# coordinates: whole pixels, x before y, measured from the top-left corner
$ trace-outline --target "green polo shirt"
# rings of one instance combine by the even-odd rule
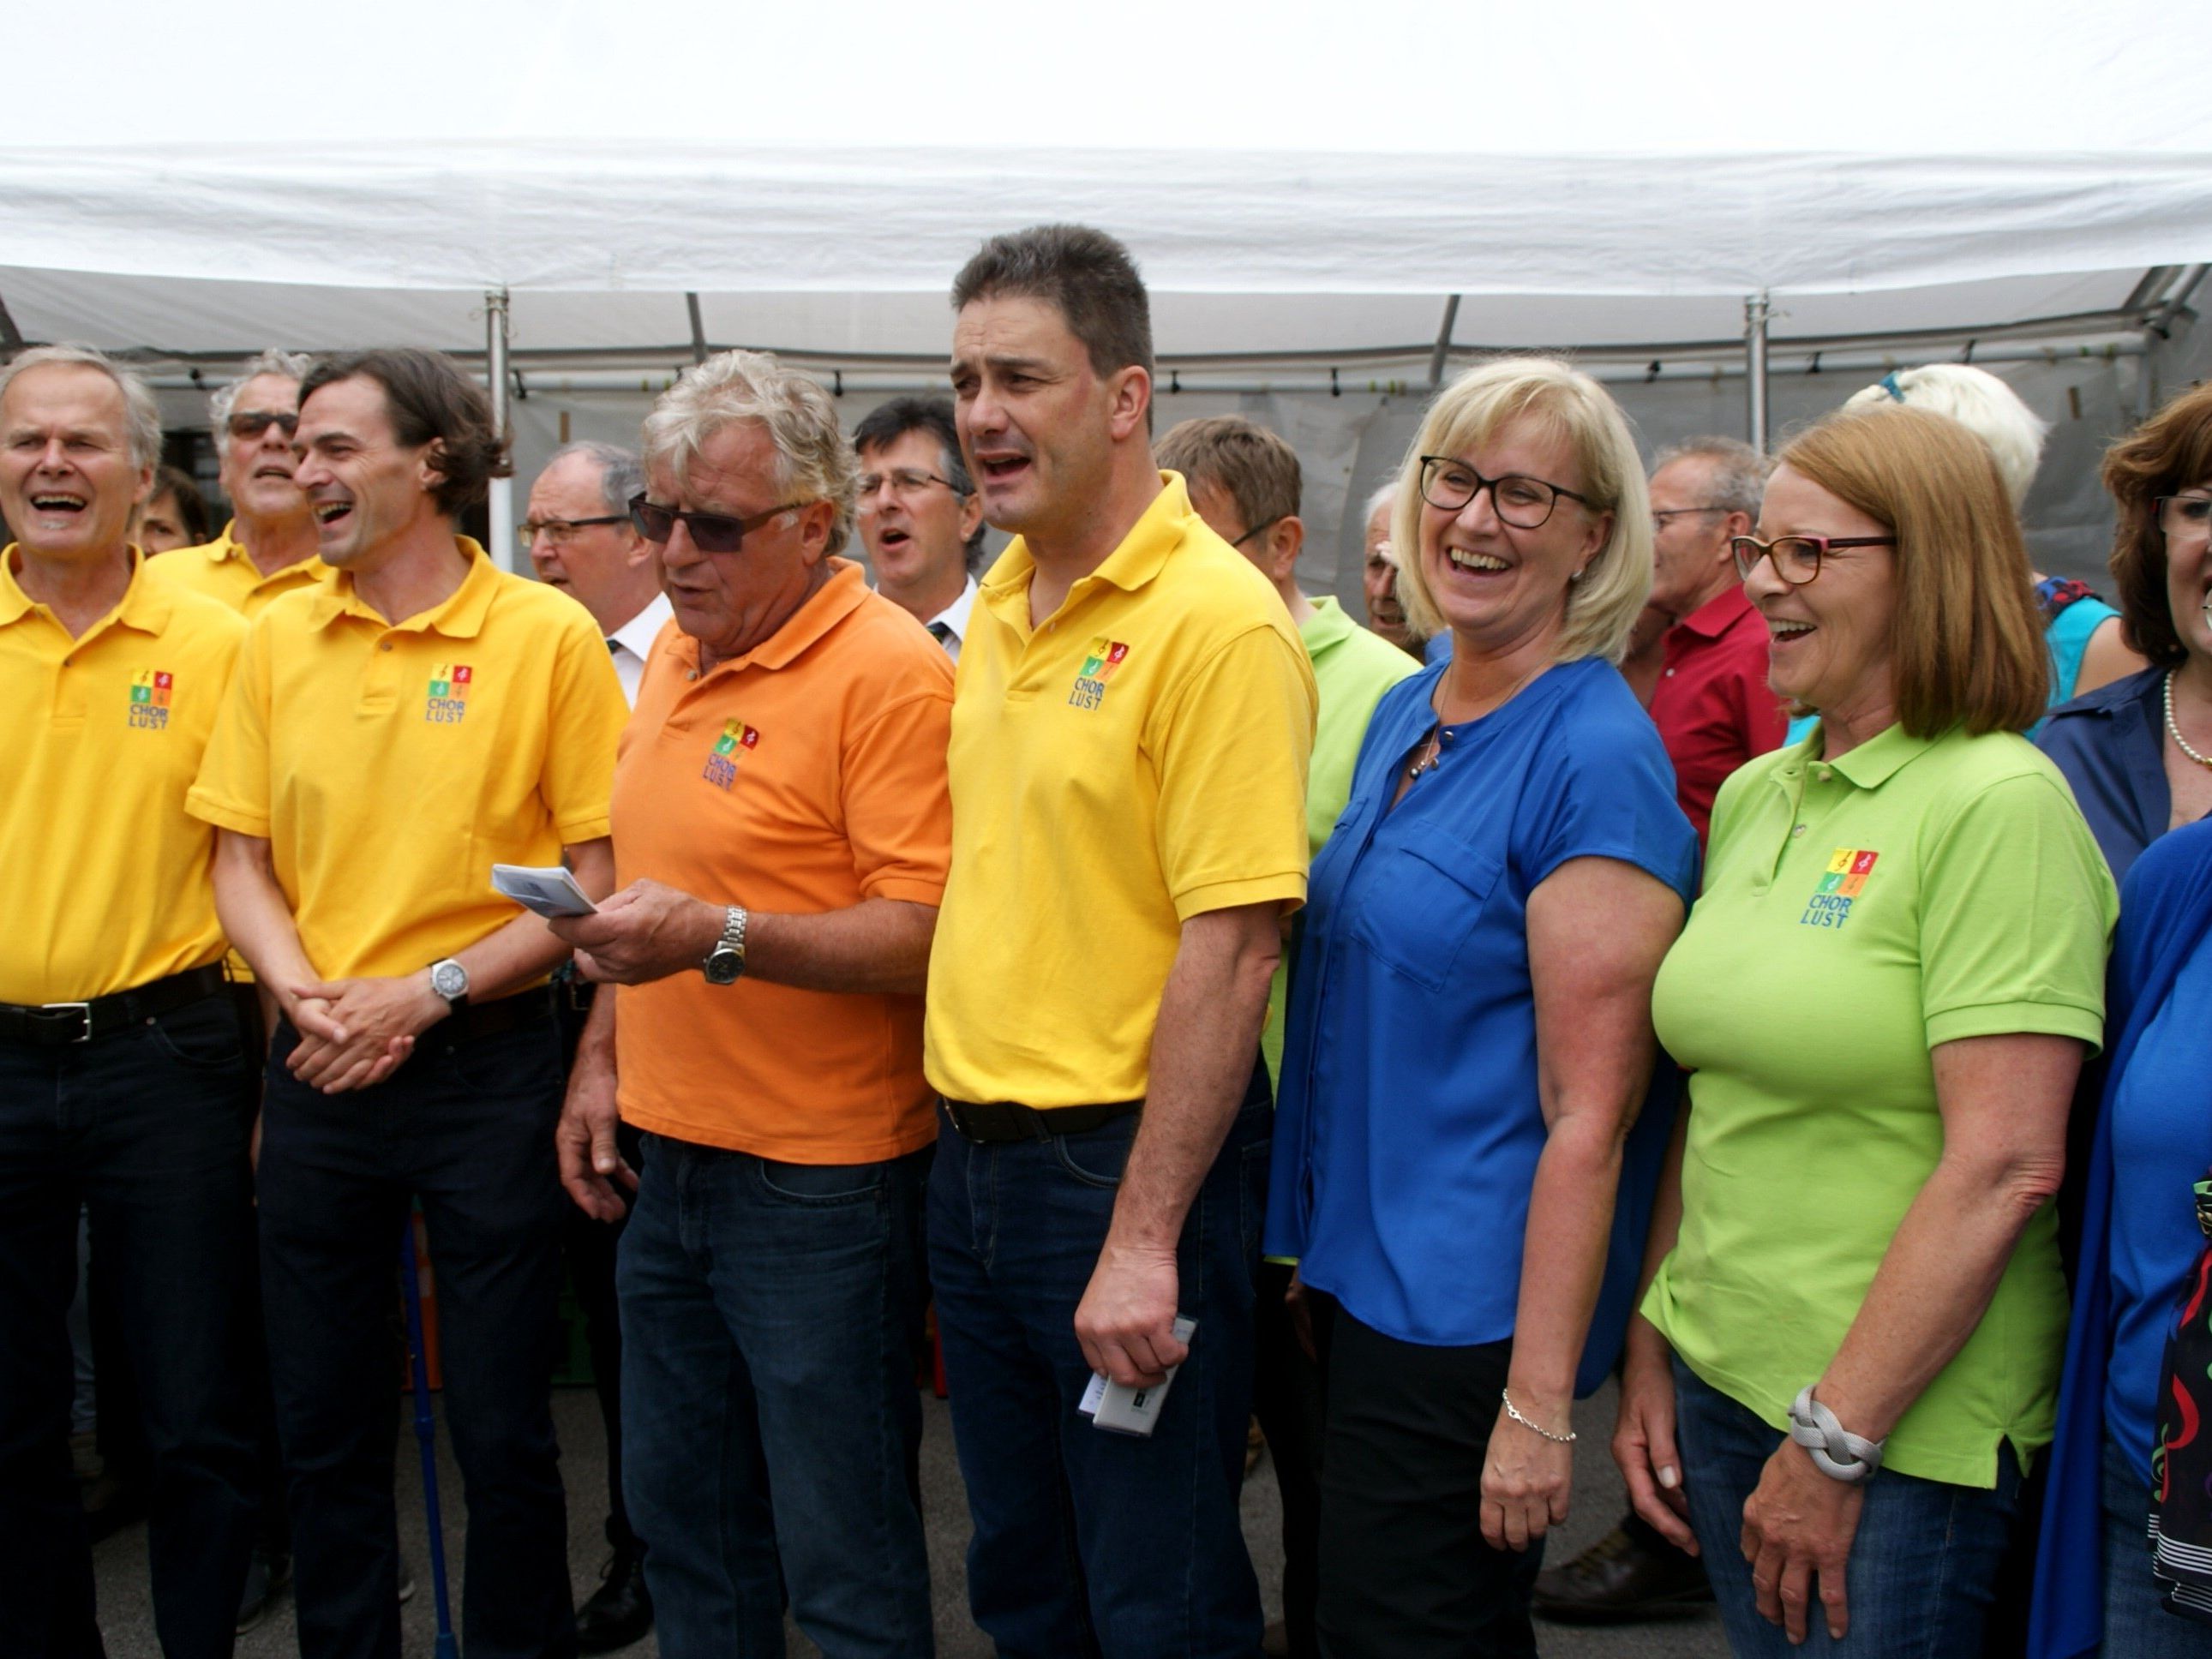
[[[1693,1372],[1780,1430],[1796,1392],[1821,1376],[1854,1320],[1899,1223],[1935,1168],[1944,1144],[1929,1050],[1951,1040],[2016,1032],[2101,1040],[2104,959],[2118,904],[2109,873],[2064,782],[2049,762],[2014,734],[1916,738],[1895,726],[1832,763],[1819,756],[1820,734],[1748,763],[1729,777],[1716,802],[1704,891],[1657,977],[1653,1011],[1661,1042],[1692,1073],[1680,1231],[1643,1306]],[[1908,1474],[1987,1489],[1996,1485],[1997,1447],[2008,1439],[2024,1466],[2051,1437],[2068,1308],[2051,1207],[2028,1224],[1979,1326],[1888,1436],[1887,1466]]]
[[[1394,684],[1419,671],[1421,665],[1407,653],[1352,621],[1333,597],[1311,599],[1315,614],[1300,626],[1300,637],[1311,662],[1319,696],[1319,708],[1306,795],[1306,820],[1310,856],[1318,854],[1347,803],[1357,760],[1372,713],[1384,693]],[[1261,1044],[1271,1080],[1279,1085],[1290,955],[1287,947],[1271,985]]]

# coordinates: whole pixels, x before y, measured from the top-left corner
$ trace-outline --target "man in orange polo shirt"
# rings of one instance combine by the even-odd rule
[[[728,351],[687,372],[645,423],[647,488],[632,509],[640,530],[657,545],[679,631],[664,633],[648,661],[617,764],[612,821],[618,892],[592,916],[556,925],[587,976],[623,987],[598,1000],[579,1049],[558,1139],[564,1182],[586,1212],[611,1220],[623,1212],[617,1182],[637,1192],[620,1251],[626,1494],[665,1652],[781,1652],[784,1595],[799,1627],[829,1654],[927,1655],[933,1645],[927,1566],[915,1475],[921,1425],[912,1368],[923,1301],[921,1200],[936,1126],[922,1065],[922,994],[951,836],[945,771],[953,669],[930,635],[841,558],[854,516],[857,463],[824,391],[764,354]],[[623,1164],[614,1141],[618,1115],[644,1132],[641,1176]]]

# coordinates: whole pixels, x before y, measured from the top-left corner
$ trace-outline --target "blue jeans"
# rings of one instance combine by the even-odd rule
[[[668,1656],[782,1659],[785,1589],[796,1622],[830,1659],[926,1659],[933,1651],[927,1560],[917,1490],[921,1415],[915,1369],[922,1323],[921,1200],[932,1149],[879,1163],[799,1166],[647,1133],[640,1188],[618,1248],[626,1505],[644,1554],[660,1651]]]
[[[253,1216],[248,1158],[252,1072],[232,999],[222,993],[91,1043],[47,1048],[0,1042],[0,1650],[66,1657],[99,1654],[91,1557],[68,1448],[75,1366],[66,1324],[76,1279],[80,1206],[88,1206],[128,1344],[153,1465],[149,1547],[156,1632],[168,1656],[228,1655],[255,1527],[258,1477],[250,1385]]]
[[[1073,1329],[1074,1312],[1097,1262],[1138,1118],[1129,1115],[1085,1133],[1008,1143],[970,1144],[945,1121],[930,1189],[930,1261],[957,1446],[975,1528],[967,1559],[971,1613],[1004,1659],[1252,1659],[1262,1627],[1257,1587],[1241,1530],[1238,1501],[1254,1371],[1254,1285],[1273,1124],[1267,1076],[1260,1068],[1187,1219],[1178,1249],[1182,1311],[1198,1322],[1191,1351],[1149,1440],[1097,1431],[1076,1408],[1091,1376]]]
[[[2121,1451],[2107,1440],[2103,1455],[2102,1505],[2105,1521],[2105,1632],[2101,1652],[2110,1659],[2204,1659],[2212,1654],[2212,1627],[2166,1610],[2153,1574],[2147,1527],[2150,1490]]]
[[[1883,1470],[1870,1481],[1847,1563],[1848,1634],[1840,1644],[1830,1639],[1814,1585],[1804,1644],[1792,1647],[1781,1626],[1769,1623],[1757,1612],[1749,1569],[1740,1546],[1744,1504],[1756,1487],[1765,1463],[1787,1437],[1735,1401],[1704,1382],[1677,1358],[1677,1434],[1691,1517],[1732,1650],[1738,1657],[1825,1653],[1942,1659],[1979,1653],[1992,1590],[2010,1538],[2021,1476],[2008,1447],[1999,1451],[1997,1487],[1985,1491]]]
[[[281,1025],[267,1069],[259,1188],[264,1314],[278,1423],[292,1504],[299,1643],[304,1659],[396,1659],[400,1650],[393,1475],[401,1392],[394,1330],[400,1242],[411,1198],[420,1199],[435,1273],[445,1420],[463,1479],[467,1519],[461,1647],[473,1659],[530,1659],[574,1651],[565,1508],[550,1408],[550,1377],[556,1346],[560,1224],[569,1201],[559,1186],[551,1134],[562,1100],[564,1070],[550,1006],[544,1015],[505,1033],[457,1039],[434,1025],[390,1079],[367,1090],[327,1096],[295,1080],[284,1063],[299,1038]]]

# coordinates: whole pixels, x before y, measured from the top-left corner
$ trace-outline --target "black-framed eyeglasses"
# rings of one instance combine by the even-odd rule
[[[1511,473],[1494,479],[1485,477],[1470,466],[1451,457],[1422,456],[1419,492],[1427,503],[1449,514],[1462,511],[1485,489],[1490,490],[1493,510],[1500,521],[1512,527],[1532,530],[1541,527],[1552,515],[1561,495],[1596,511],[1588,496],[1540,479]]]
[[[883,487],[888,483],[896,496],[914,495],[932,486],[942,486],[957,495],[965,495],[950,479],[920,470],[896,469],[883,474],[866,473],[860,476],[857,484],[858,512],[869,514],[876,511],[875,501]]]
[[[1699,506],[1682,508],[1651,510],[1650,516],[1656,531],[1663,532],[1673,519],[1684,516],[1718,514],[1725,514],[1736,509],[1721,506]]]
[[[1287,515],[1276,515],[1249,529],[1229,544],[1231,547],[1239,548],[1271,528]]]
[[[2191,495],[2175,495],[2154,497],[2160,532],[2167,537],[2191,540],[2212,532],[2212,497]]]
[[[570,520],[525,520],[515,527],[520,545],[526,552],[541,533],[557,548],[565,545],[578,531],[586,527],[631,523],[630,514],[624,514],[596,516]]]
[[[1730,538],[1730,549],[1740,578],[1747,582],[1761,559],[1770,559],[1779,578],[1791,586],[1803,586],[1818,578],[1824,559],[1837,550],[1898,545],[1894,537],[1832,538],[1822,536],[1784,536],[1765,543],[1751,535]]]
[[[226,422],[228,433],[233,439],[249,440],[258,438],[272,425],[279,427],[288,439],[295,436],[300,416],[295,411],[240,410],[231,412]]]
[[[642,492],[630,500],[629,519],[640,534],[656,545],[665,545],[678,521],[685,526],[694,546],[703,554],[730,554],[740,550],[744,537],[781,514],[809,504],[802,501],[782,504],[747,518],[707,512],[688,512],[652,502]]]

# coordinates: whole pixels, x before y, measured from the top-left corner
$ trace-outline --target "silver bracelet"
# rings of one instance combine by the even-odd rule
[[[1516,1407],[1510,1396],[1510,1390],[1502,1389],[1501,1396],[1505,1412],[1512,1421],[1555,1443],[1565,1444],[1574,1443],[1577,1437],[1577,1432],[1571,1430],[1563,1434],[1554,1432],[1543,1427],[1525,1416]]]
[[[1790,1438],[1806,1449],[1817,1468],[1832,1479],[1851,1484],[1863,1483],[1879,1470],[1883,1460],[1884,1443],[1845,1431],[1833,1411],[1813,1397],[1813,1384],[1808,1384],[1790,1407]]]

